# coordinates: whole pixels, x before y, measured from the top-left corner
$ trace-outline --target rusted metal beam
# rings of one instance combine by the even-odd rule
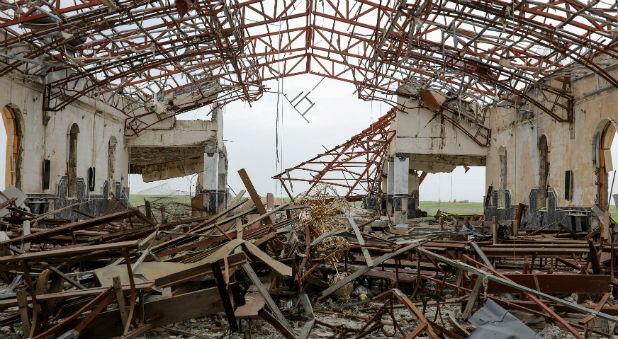
[[[256,207],[259,214],[262,215],[266,214],[266,210],[260,196],[255,189],[245,169],[241,168],[238,173],[253,202]],[[272,221],[270,217],[267,217],[266,220],[267,223],[272,224]]]
[[[138,213],[138,209],[132,209],[105,215],[96,218],[80,221],[57,227],[43,231],[17,237],[1,242],[0,245],[5,244],[11,244],[23,242],[29,242],[33,243],[38,242],[44,242],[46,238],[55,235],[63,234],[80,230],[111,221],[130,217]]]

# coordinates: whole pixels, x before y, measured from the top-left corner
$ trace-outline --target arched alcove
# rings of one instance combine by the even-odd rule
[[[21,189],[21,170],[22,156],[21,154],[23,133],[21,127],[21,118],[19,109],[11,105],[7,105],[3,107],[1,112],[6,135],[5,160],[5,172],[4,189],[11,184]]]
[[[597,183],[597,191],[595,203],[599,204],[602,208],[606,208],[611,201],[609,196],[610,192],[611,179],[609,175],[609,172],[614,170],[613,161],[611,154],[612,143],[614,142],[617,129],[615,122],[609,119],[603,119],[597,127],[594,138],[595,154]]]

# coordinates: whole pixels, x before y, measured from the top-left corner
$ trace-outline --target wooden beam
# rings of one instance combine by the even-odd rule
[[[424,239],[416,240],[415,242],[401,248],[395,251],[387,253],[379,257],[373,261],[374,266],[365,266],[346,277],[322,292],[322,294],[318,300],[320,300],[326,297],[346,284],[365,274],[375,266],[379,265],[384,262],[396,256],[409,251],[416,248],[422,244],[430,240],[428,237]]]
[[[150,319],[149,325],[154,328],[163,326],[172,323],[179,322],[193,318],[197,318],[224,311],[223,309],[217,288],[213,287],[179,295],[144,303],[144,319]],[[81,337],[86,338],[94,339],[116,337],[122,335],[124,328],[120,319],[119,311],[117,309],[99,314],[82,332]]]
[[[0,257],[0,264],[14,263],[21,260],[30,261],[45,260],[50,261],[48,259],[82,255],[102,251],[107,251],[137,248],[141,240],[134,240],[132,241],[128,241],[105,244],[86,246],[88,245],[56,249],[47,251],[35,252],[27,252],[27,253],[10,256],[6,256]]]
[[[241,168],[238,172],[244,185],[248,192],[260,215],[266,214],[266,210],[263,203],[262,204],[261,198],[255,189],[245,169]],[[266,222],[272,224],[272,221],[269,216],[266,220]]]
[[[618,317],[613,316],[566,301],[563,299],[521,285],[496,275],[483,271],[480,269],[457,260],[450,259],[422,248],[417,248],[418,253],[432,257],[459,269],[462,269],[479,276],[486,276],[490,280],[516,289],[519,291],[543,298],[556,303],[567,307],[574,311],[586,314],[591,314],[603,319],[614,322],[618,322]]]
[[[47,230],[22,236],[16,237],[12,239],[1,242],[0,244],[6,244],[34,242],[44,242],[46,238],[55,235],[63,234],[78,230],[84,229],[114,220],[132,216],[138,213],[138,209],[131,209],[95,218],[72,223]]]
[[[462,314],[461,315],[461,319],[467,320],[471,315],[473,307],[480,293],[481,289],[483,285],[483,279],[481,278],[477,278],[474,285],[473,289],[467,301],[466,305]]]
[[[234,311],[223,275],[220,266],[218,262],[214,262],[210,264],[216,283],[223,306],[227,317],[228,323],[232,332],[238,332],[239,330],[238,323],[234,314]]]

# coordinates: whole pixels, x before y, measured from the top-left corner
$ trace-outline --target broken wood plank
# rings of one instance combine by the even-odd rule
[[[221,270],[220,266],[218,262],[212,262],[211,267],[212,271],[215,278],[216,283],[219,294],[227,317],[228,323],[232,332],[238,332],[239,330],[238,323],[235,317],[234,312],[227,289],[227,286]]]
[[[144,318],[148,320],[150,325],[154,328],[173,323],[217,313],[223,311],[223,307],[216,287],[213,287],[149,302],[145,302],[143,308],[145,313]],[[124,328],[122,324],[118,310],[114,310],[101,313],[85,328],[81,335],[81,337],[94,339],[115,337],[122,335]]]
[[[366,247],[365,246],[365,242],[363,237],[358,227],[352,217],[348,216],[347,218],[355,234],[359,244],[361,247],[361,252],[362,252],[364,257],[365,257],[366,264],[369,266],[374,266],[373,261]]]
[[[260,294],[264,299],[268,307],[273,314],[273,317],[282,327],[281,331],[285,336],[285,332],[294,333],[286,318],[285,318],[272,298],[264,286],[255,272],[252,268],[248,263],[244,263],[242,266],[243,269],[257,289]],[[266,310],[262,310],[259,315],[263,317],[262,313]],[[283,328],[286,331],[282,331]]]
[[[7,244],[33,242],[44,242],[45,239],[53,235],[57,235],[71,232],[72,231],[80,230],[113,220],[126,218],[134,215],[138,213],[138,209],[131,209],[91,219],[76,222],[39,232],[17,237],[1,242],[0,244]]]
[[[471,293],[470,294],[466,304],[463,312],[461,315],[461,319],[466,320],[471,316],[474,305],[480,293],[481,289],[483,286],[483,279],[479,277],[479,278],[476,279],[474,286]]]
[[[45,260],[56,259],[64,257],[68,257],[94,253],[102,251],[116,251],[124,249],[133,249],[138,247],[140,240],[128,241],[113,243],[87,246],[88,245],[56,249],[39,252],[29,252],[12,256],[4,256],[0,257],[0,264],[14,263],[22,260],[29,261]]]
[[[245,169],[241,168],[238,172],[245,187],[256,207],[260,215],[264,215],[267,212],[261,200],[261,198],[255,189]],[[266,220],[267,223],[272,224],[273,222],[269,216]]]

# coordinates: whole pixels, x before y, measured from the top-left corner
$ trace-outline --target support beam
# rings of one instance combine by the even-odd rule
[[[262,215],[266,214],[266,210],[263,203],[262,204],[261,198],[255,189],[245,169],[241,168],[238,172],[244,185],[252,200],[257,209],[258,213]],[[271,218],[267,216],[266,221],[267,223],[271,224],[273,223]]]

